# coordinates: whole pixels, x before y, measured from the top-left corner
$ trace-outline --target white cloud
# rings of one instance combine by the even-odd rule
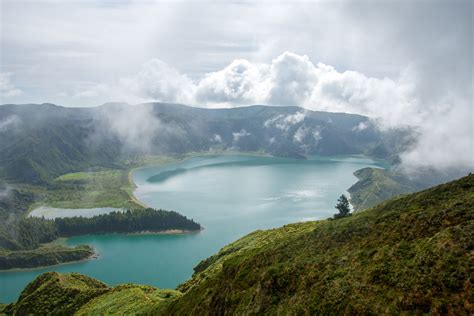
[[[268,128],[273,126],[279,129],[284,131],[288,131],[290,127],[299,123],[303,121],[306,115],[305,111],[299,111],[293,114],[285,115],[281,114],[274,117],[265,121],[264,124],[265,127]]]
[[[100,126],[104,128],[106,133],[111,132],[121,140],[127,148],[130,148],[145,151],[149,149],[154,136],[163,131],[163,127],[160,120],[151,113],[151,108],[146,106],[131,106],[118,104],[109,106],[103,109],[102,114],[105,119],[105,126]]]
[[[5,119],[0,119],[0,132],[8,131],[17,126],[21,123],[21,119],[16,115],[11,115],[4,118]]]
[[[18,96],[22,94],[22,91],[15,86],[11,81],[11,79],[12,73],[2,72],[0,72],[0,100],[6,99],[12,97]]]
[[[239,59],[233,61],[230,65],[219,71],[206,74],[198,84],[195,98],[197,103],[202,103],[205,105],[212,103],[226,105],[232,105],[249,104],[260,98],[257,94],[261,93],[259,85],[262,79],[261,69],[246,60]]]
[[[222,139],[220,135],[218,134],[214,134],[213,138],[211,138],[211,141],[219,143],[223,142],[222,141]]]
[[[285,52],[272,61],[270,68],[268,81],[269,91],[267,98],[268,103],[276,105],[291,105],[302,106],[311,94],[317,83],[317,73],[314,66],[306,55],[301,56],[290,52]]]
[[[301,143],[307,135],[308,133],[308,129],[303,126],[302,126],[298,128],[298,129],[295,133],[293,137],[295,142]]]
[[[362,131],[368,128],[368,124],[365,122],[360,122],[360,123],[352,128],[352,130],[357,132],[358,131]]]
[[[234,142],[238,142],[241,138],[252,135],[244,129],[243,129],[239,132],[234,132],[232,133]]]
[[[141,71],[133,77],[119,79],[119,87],[126,89],[137,96],[163,102],[191,103],[194,94],[195,86],[191,80],[185,75],[180,74],[177,70],[161,60],[154,58],[143,65]]]

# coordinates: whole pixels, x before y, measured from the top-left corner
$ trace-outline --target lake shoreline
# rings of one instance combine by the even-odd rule
[[[51,265],[44,265],[35,267],[27,268],[20,268],[4,269],[0,269],[0,273],[17,272],[33,271],[42,269],[47,268],[52,268],[67,265],[81,263],[89,261],[94,259],[98,259],[100,255],[99,253],[94,251],[94,253],[87,257],[79,260],[64,262]]]

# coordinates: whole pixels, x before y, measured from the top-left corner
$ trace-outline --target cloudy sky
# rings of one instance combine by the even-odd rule
[[[341,111],[368,115],[378,119],[385,128],[401,125],[412,125],[420,131],[420,142],[417,150],[406,154],[403,159],[408,162],[426,161],[447,167],[474,165],[473,138],[473,1],[404,1],[320,1],[316,2],[226,1],[188,1],[172,2],[139,1],[1,0],[1,28],[0,103],[37,103],[50,102],[66,106],[93,106],[112,101],[124,101],[133,104],[148,101],[178,102],[201,107],[232,107],[252,104],[297,105],[316,110]]]

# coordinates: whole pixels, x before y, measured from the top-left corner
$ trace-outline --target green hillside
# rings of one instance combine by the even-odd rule
[[[119,314],[149,314],[161,310],[171,301],[182,294],[176,290],[162,290],[147,286],[128,284],[111,287],[100,281],[78,273],[62,274],[55,272],[48,272],[41,275],[27,286],[21,294],[18,303],[4,306],[3,313],[25,315],[31,314],[38,315],[92,315]],[[2,312],[0,305],[0,315]]]
[[[468,315],[474,313],[474,291],[471,278],[474,273],[474,174],[458,180],[417,193],[393,199],[375,207],[342,219],[292,224],[277,229],[254,232],[225,247],[217,254],[199,263],[192,278],[177,289],[183,294],[177,294],[165,301],[168,305],[157,302],[153,313],[168,315],[273,314],[285,315],[372,314],[439,314]],[[41,293],[34,288],[49,288],[29,284],[16,305],[10,305],[7,310],[16,310],[27,302],[31,311],[59,308],[57,301],[70,294],[65,290],[52,302],[38,298]],[[147,299],[120,299],[118,295],[103,294],[78,310],[91,305],[107,308],[99,311],[127,310],[134,304],[147,303]],[[31,284],[41,283],[42,276]],[[75,306],[77,300],[73,299],[70,305]]]
[[[466,174],[463,170],[452,170],[448,172],[444,172],[432,169],[426,169],[420,170],[415,174],[408,174],[395,168],[393,170],[367,167],[355,171],[354,175],[358,178],[358,182],[351,186],[348,190],[351,197],[351,201],[355,211],[363,210],[374,206],[390,198],[403,194],[416,192],[433,186],[440,183],[444,183],[461,177]]]

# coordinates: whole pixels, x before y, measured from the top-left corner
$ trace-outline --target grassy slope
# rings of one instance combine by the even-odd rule
[[[422,188],[409,181],[406,177],[398,176],[384,169],[370,168],[364,168],[356,171],[354,175],[359,179],[357,183],[351,186],[348,190],[351,197],[351,203],[354,207],[355,211],[366,209],[374,206],[392,197],[403,194],[414,192]]]
[[[173,303],[167,312],[173,314],[306,314],[401,313],[439,313],[466,314],[474,312],[474,294],[470,277],[473,273],[474,207],[474,176],[469,176],[448,184],[439,186],[422,192],[394,199],[368,210],[343,219],[288,225],[279,229],[253,233],[226,247],[216,256],[198,266],[198,273],[180,288],[185,292],[182,298]]]
[[[32,314],[39,315],[70,315],[76,311],[86,303],[95,297],[107,292],[109,289],[107,285],[99,281],[89,277],[75,273],[69,274],[60,274],[56,272],[48,272],[43,274],[27,285],[21,294],[18,303],[9,305],[6,309],[7,313],[14,313],[22,315]]]
[[[48,188],[36,186],[22,186],[25,190],[33,192],[39,198],[37,202],[30,206],[30,210],[38,206],[43,205],[60,208],[87,208],[106,207],[129,208],[133,209],[147,207],[135,198],[132,193],[135,187],[131,175],[133,168],[151,165],[156,166],[177,161],[185,157],[181,155],[176,156],[149,156],[137,157],[132,160],[121,162],[127,167],[124,169],[108,169],[100,168],[97,170],[63,174],[52,181],[52,185]]]
[[[65,174],[55,179],[56,187],[52,190],[48,190],[45,199],[39,204],[44,204],[52,207],[67,208],[83,208],[106,207],[129,208],[140,208],[141,206],[132,200],[132,183],[129,183],[128,170],[121,170],[114,169],[94,172],[82,172]]]
[[[161,311],[173,300],[179,297],[181,293],[174,290],[163,290],[148,286],[144,286],[128,284],[116,286],[108,292],[90,301],[79,309],[76,313],[78,315],[94,315],[117,314],[155,314]]]

